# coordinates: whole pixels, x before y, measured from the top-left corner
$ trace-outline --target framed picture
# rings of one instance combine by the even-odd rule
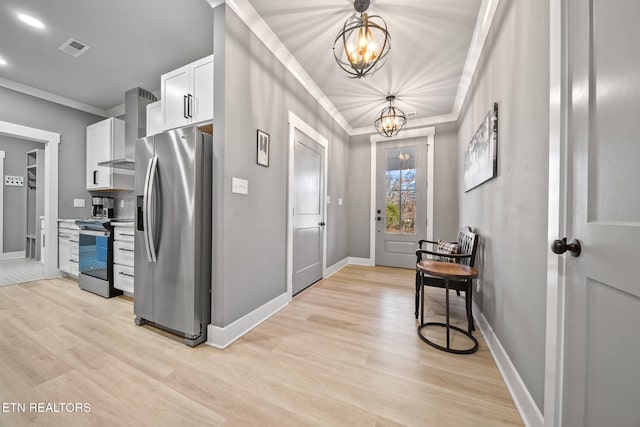
[[[270,144],[270,135],[263,131],[258,129],[257,132],[257,164],[267,167],[269,166]]]
[[[467,147],[464,154],[464,191],[466,192],[497,176],[497,151],[498,129],[498,104],[494,102],[493,109],[488,112],[479,128],[472,138]]]

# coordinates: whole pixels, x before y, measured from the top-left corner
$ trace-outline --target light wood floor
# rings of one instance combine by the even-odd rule
[[[451,355],[432,348],[418,339],[413,311],[414,274],[412,270],[350,266],[302,293],[286,307],[222,352],[204,344],[194,349],[153,328],[134,326],[132,301],[125,298],[104,299],[78,289],[76,282],[66,279],[33,282],[0,288],[0,403],[27,402],[27,413],[0,413],[0,426],[45,425],[254,426],[406,426],[522,425],[522,421],[479,332],[480,351],[472,355]],[[29,402],[90,403],[90,413],[29,413]],[[434,289],[427,292],[428,316],[442,314],[443,290]],[[453,316],[458,324],[465,326],[463,298],[452,293]]]

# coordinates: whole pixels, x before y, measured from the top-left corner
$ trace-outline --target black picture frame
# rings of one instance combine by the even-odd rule
[[[258,129],[257,132],[256,158],[257,164],[265,167],[269,167],[270,149],[270,135],[262,130]]]
[[[498,127],[498,103],[494,103],[492,108],[487,114],[476,132],[467,146],[464,155],[464,165],[463,172],[464,192],[467,192],[496,177],[498,172],[497,163]]]

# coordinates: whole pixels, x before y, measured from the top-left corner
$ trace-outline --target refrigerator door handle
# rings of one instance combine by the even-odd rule
[[[143,234],[146,252],[148,261],[152,262],[151,252],[150,248],[148,234],[149,236],[149,220],[148,215],[149,195],[149,183],[152,166],[154,158],[150,158],[148,162],[147,168],[145,176],[145,181],[143,193],[143,204],[144,206],[142,218],[143,222]]]
[[[151,211],[152,204],[153,190],[156,174],[157,176],[157,169],[158,157],[154,156],[151,160],[151,169],[149,177],[149,181],[147,203],[146,209],[147,221],[148,227],[147,225],[146,231],[148,242],[148,246],[150,262],[156,262],[157,260],[155,244],[153,237],[153,231],[150,226],[151,226],[151,216],[156,213]]]

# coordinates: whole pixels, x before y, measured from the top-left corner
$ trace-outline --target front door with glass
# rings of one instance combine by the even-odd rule
[[[427,139],[409,139],[377,144],[376,187],[376,265],[411,268],[415,268],[417,241],[426,238],[427,228]]]

